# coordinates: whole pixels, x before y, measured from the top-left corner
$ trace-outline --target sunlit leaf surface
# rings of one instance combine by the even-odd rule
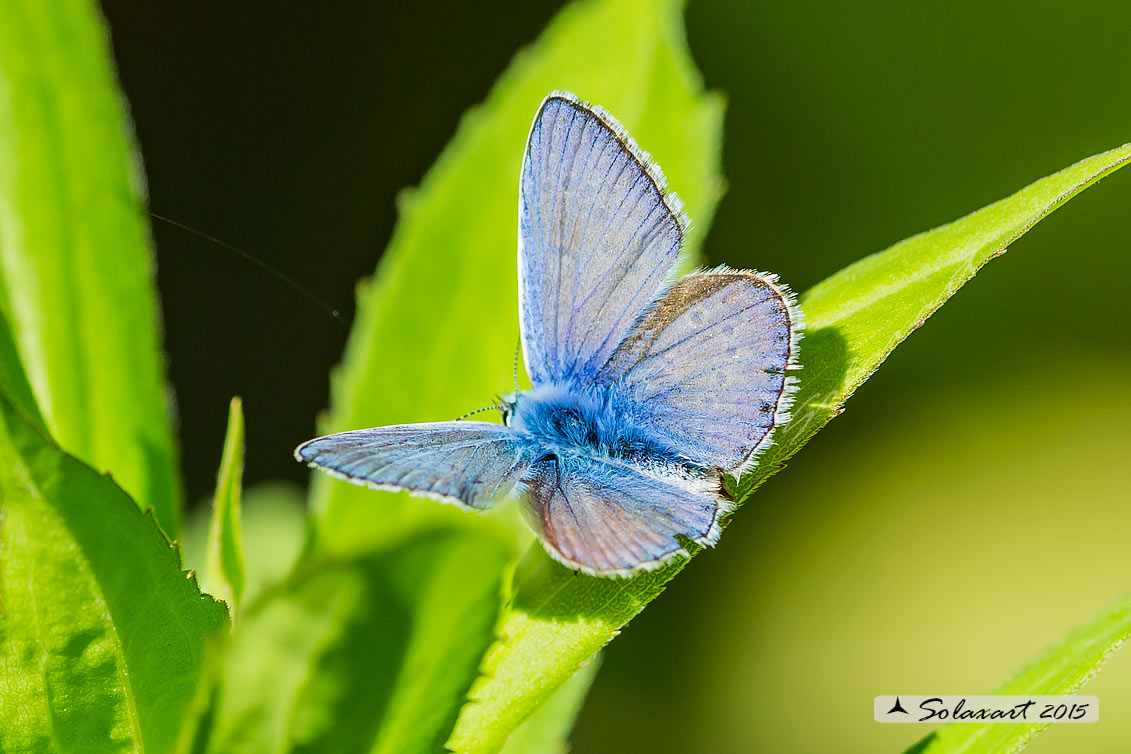
[[[216,488],[213,499],[205,568],[202,579],[203,588],[226,602],[235,618],[246,581],[246,569],[243,549],[241,500],[245,437],[242,404],[239,398],[233,398],[230,405],[228,424]]]
[[[33,0],[0,0],[0,306],[46,422],[61,446],[99,470],[108,470],[143,509],[151,507],[169,537],[178,536],[180,496],[175,451],[167,415],[163,357],[160,350],[151,253],[144,207],[144,185],[111,69],[105,30],[93,2],[73,0],[44,3]]]
[[[0,583],[4,584],[0,623],[0,752],[65,752],[103,750],[158,753],[171,751],[180,729],[182,712],[194,697],[201,672],[206,639],[227,627],[225,606],[200,592],[194,579],[181,572],[179,555],[158,529],[151,514],[143,514],[118,486],[60,449],[4,395],[0,394]]]

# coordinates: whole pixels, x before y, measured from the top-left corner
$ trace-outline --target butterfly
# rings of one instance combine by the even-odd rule
[[[295,451],[296,458],[333,475],[378,489],[403,490],[482,511],[513,494],[548,554],[570,568],[596,576],[621,577],[657,567],[697,545],[715,545],[721,533],[720,519],[734,507],[723,481],[752,467],[778,427],[789,421],[803,320],[792,293],[772,275],[720,268],[674,278],[689,223],[678,197],[667,189],[662,171],[609,113],[567,92],[553,92],[542,102],[529,133],[520,175],[518,260],[521,348],[532,389],[501,397],[502,422],[456,421],[395,425],[338,433],[306,442]]]

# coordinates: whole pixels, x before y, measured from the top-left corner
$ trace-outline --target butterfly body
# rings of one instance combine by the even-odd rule
[[[546,453],[571,453],[647,465],[686,466],[688,471],[708,472],[684,457],[637,416],[638,405],[621,395],[615,387],[595,387],[579,384],[549,384],[518,395],[505,415],[505,422],[518,433],[528,437],[531,444],[543,448]]]
[[[755,463],[778,427],[790,420],[802,321],[791,293],[771,275],[721,268],[673,278],[689,222],[659,169],[611,115],[562,91],[543,100],[528,137],[519,186],[519,320],[524,358],[532,389],[503,398],[503,423],[463,421],[397,425],[345,432],[308,441],[295,450],[298,459],[349,481],[381,489],[405,490],[481,511],[514,494],[548,554],[570,568],[600,576],[628,576],[687,553],[689,544],[714,545],[731,502],[721,484],[725,475],[738,476]]]

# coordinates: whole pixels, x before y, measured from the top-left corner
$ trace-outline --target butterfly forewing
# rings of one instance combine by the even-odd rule
[[[719,271],[685,276],[649,308],[602,369],[596,382],[615,386],[633,405],[638,421],[662,434],[690,460],[707,467],[718,466],[730,472],[741,468],[768,439],[774,427],[787,419],[793,392],[787,370],[794,364],[800,325],[789,294],[769,277],[741,271]]]
[[[537,455],[536,449],[504,426],[485,422],[465,421],[398,425],[352,431],[314,439],[300,446],[295,453],[298,459],[355,483],[382,488],[401,489],[481,509],[511,492]]]
[[[612,117],[565,94],[553,94],[544,101],[529,135],[520,181],[519,275],[522,342],[529,376],[534,384],[588,380],[607,359],[645,306],[653,299],[678,257],[684,227],[676,197],[665,193],[662,175]]]

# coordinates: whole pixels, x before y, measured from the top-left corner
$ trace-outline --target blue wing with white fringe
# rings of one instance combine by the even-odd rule
[[[555,92],[545,99],[533,123],[528,139],[520,180],[519,285],[520,327],[527,371],[534,385],[589,380],[628,333],[641,311],[654,299],[678,258],[686,223],[678,197],[666,191],[663,175],[614,118],[601,109],[584,104],[571,94]]]
[[[311,440],[298,447],[294,453],[297,459],[354,483],[381,489],[407,490],[413,493],[482,510],[511,492],[536,458],[537,450],[504,425],[473,421],[450,421],[389,426],[345,432]]]
[[[614,386],[634,407],[635,421],[660,433],[689,460],[706,467],[718,466],[729,472],[741,472],[768,442],[775,427],[789,420],[795,379],[787,373],[796,367],[797,348],[802,325],[791,294],[771,276],[744,271],[720,270],[684,276],[642,315],[629,336],[618,347],[596,378],[596,383]]]

